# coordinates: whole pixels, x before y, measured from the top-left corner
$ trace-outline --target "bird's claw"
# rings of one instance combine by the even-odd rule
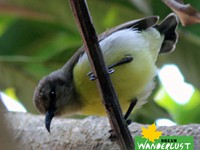
[[[89,79],[92,81],[96,80],[97,78],[92,71],[88,73],[87,76],[89,76]],[[115,70],[112,68],[108,70],[108,74],[110,74],[114,73]]]

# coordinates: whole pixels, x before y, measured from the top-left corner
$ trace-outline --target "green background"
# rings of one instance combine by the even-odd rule
[[[32,1],[28,0],[8,0],[0,2],[0,90],[5,92],[9,89],[14,89],[14,92],[10,92],[10,96],[16,95],[18,100],[23,103],[27,110],[32,113],[38,113],[32,102],[32,97],[34,89],[41,78],[46,75],[62,66],[82,44],[81,39],[73,18],[72,13],[67,0],[36,0]],[[195,93],[192,97],[190,102],[186,105],[178,105],[165,91],[165,96],[160,104],[162,107],[158,106],[154,101],[154,95],[149,98],[149,103],[137,112],[133,117],[136,121],[146,123],[153,123],[156,119],[161,117],[166,118],[170,118],[179,124],[196,123],[200,123],[200,95],[199,91],[200,85],[200,27],[199,23],[191,26],[185,27],[179,26],[178,30],[180,38],[175,51],[170,54],[160,56],[157,65],[160,67],[168,63],[177,65],[181,70],[185,78],[186,82],[191,83],[195,88]],[[158,15],[162,19],[172,11],[161,1],[155,0],[134,0],[130,1],[122,0],[88,0],[88,4],[97,33],[101,33],[107,29],[130,20],[152,15]],[[186,0],[191,4],[200,10],[200,1],[194,0]],[[163,86],[158,84],[157,90]]]

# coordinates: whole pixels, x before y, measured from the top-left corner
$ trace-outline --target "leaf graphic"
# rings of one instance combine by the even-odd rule
[[[149,128],[146,128],[142,127],[142,133],[140,133],[144,136],[142,137],[145,138],[152,142],[154,142],[155,139],[159,139],[159,138],[162,134],[162,132],[158,131],[156,131],[156,127],[155,123],[149,126],[147,127]]]

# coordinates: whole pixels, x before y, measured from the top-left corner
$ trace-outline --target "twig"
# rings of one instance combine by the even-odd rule
[[[103,59],[103,57],[98,41],[96,34],[96,32],[91,21],[89,13],[87,7],[86,2],[83,0],[70,0],[71,7],[74,14],[75,18],[77,24],[83,40],[85,48],[85,50],[87,54],[95,76],[97,77],[98,88],[100,91],[103,100],[103,104],[105,105],[111,126],[112,130],[114,131],[116,135],[118,140],[117,141],[120,147],[125,150],[129,149],[133,150],[134,149],[134,145],[133,140],[124,120],[120,106],[114,89],[109,76],[107,68]]]

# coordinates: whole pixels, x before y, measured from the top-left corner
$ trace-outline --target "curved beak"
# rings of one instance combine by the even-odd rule
[[[53,119],[56,108],[54,107],[52,108],[51,108],[46,112],[45,119],[45,124],[46,128],[50,134],[50,127],[52,119]]]

